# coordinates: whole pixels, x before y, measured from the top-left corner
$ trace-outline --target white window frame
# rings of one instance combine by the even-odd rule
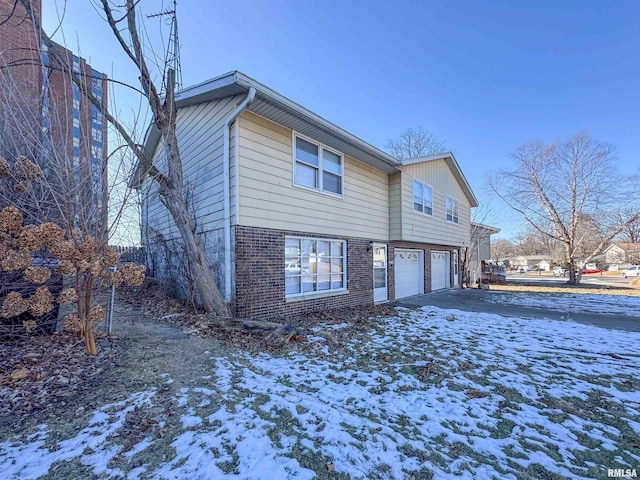
[[[294,131],[292,134],[293,186],[299,188],[332,196],[339,198],[344,198],[344,173],[345,169],[344,165],[345,161],[344,155],[340,152],[312,139]],[[341,168],[339,173],[340,181],[340,193],[336,193],[329,190],[324,190],[323,185],[323,165],[324,157],[323,152],[325,150],[340,157]],[[318,166],[316,167],[305,162],[296,160],[296,138],[300,138],[318,147]],[[318,184],[317,188],[307,186],[296,182],[296,166],[298,162],[302,164],[313,168],[317,168]],[[327,172],[333,175],[339,175],[334,172]]]
[[[102,125],[102,115],[100,111],[92,109],[91,116],[92,114],[92,122],[98,125]]]
[[[331,259],[342,258],[342,287],[336,288],[331,288],[331,275],[338,274],[330,272],[318,273],[317,268],[315,273],[306,272],[306,275],[301,271],[292,275],[287,275],[286,270],[283,272],[285,277],[285,297],[287,300],[292,299],[302,299],[310,297],[327,296],[343,293],[348,293],[347,284],[348,277],[347,268],[347,244],[346,240],[331,238],[323,238],[287,235],[285,238],[285,247],[287,240],[296,240],[300,246],[303,241],[313,241],[334,242],[342,244],[342,256],[329,256],[329,264],[332,264]],[[316,276],[315,285],[319,285],[318,277],[324,275],[329,275],[329,289],[308,291],[304,291],[302,280],[303,276]],[[287,294],[286,289],[286,278],[295,278],[299,279],[299,288],[300,292]],[[287,254],[285,249],[284,261],[285,269],[292,262],[293,256]],[[302,259],[304,254],[299,246],[299,252],[296,258],[300,267],[303,265]],[[317,256],[315,256],[317,264]]]
[[[94,142],[102,143],[103,141],[103,133],[101,129],[98,129],[94,127],[92,127],[92,138]]]
[[[412,183],[411,198],[412,208],[413,212],[419,214],[427,216],[433,216],[433,190],[432,186],[416,178],[412,178]],[[423,211],[417,210],[415,207],[414,196],[414,183],[419,183],[422,187],[423,191],[422,200],[422,205]],[[427,189],[430,191],[430,202],[429,207],[432,212],[425,212],[425,203],[424,190]]]
[[[455,224],[459,224],[459,201],[452,197],[446,195],[445,208],[445,217],[446,221]]]

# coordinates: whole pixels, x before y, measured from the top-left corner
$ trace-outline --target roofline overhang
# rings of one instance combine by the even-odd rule
[[[302,106],[239,71],[233,71],[228,73],[182,90],[176,94],[176,106],[179,108],[220,98],[219,93],[235,85],[247,93],[251,87],[256,88],[256,97],[265,100],[274,105],[284,108],[302,120],[306,121],[327,132],[339,136],[343,140],[357,147],[378,158],[396,172],[400,164],[393,156],[381,150]]]
[[[351,146],[356,150],[364,153],[369,160],[364,162],[388,174],[398,172],[400,168],[400,162],[392,156],[282,95],[239,71],[232,71],[214,78],[186,88],[176,93],[176,105],[178,109],[235,95],[247,94],[252,87],[256,89],[256,98],[261,100],[283,111],[305,123]],[[144,146],[147,153],[153,155],[161,138],[159,130],[151,123],[145,136]],[[146,174],[137,167],[130,183],[133,188],[139,188]],[[248,106],[247,110],[252,112],[252,107]],[[363,161],[363,157],[356,160]]]
[[[481,228],[485,230],[491,235],[499,233],[501,229],[483,224],[475,222],[471,222],[471,226],[475,228]]]
[[[469,202],[471,207],[478,207],[479,203],[460,167],[452,152],[443,152],[437,154],[412,158],[402,160],[401,164],[404,166],[440,160],[444,160],[450,168],[464,192]]]

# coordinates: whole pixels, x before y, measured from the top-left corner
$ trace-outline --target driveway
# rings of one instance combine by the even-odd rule
[[[538,319],[542,318],[575,322],[617,330],[640,332],[640,297],[621,297],[638,303],[634,315],[627,310],[623,313],[604,313],[600,311],[593,311],[590,307],[586,297],[599,297],[595,295],[579,294],[584,297],[584,301],[574,301],[570,303],[559,301],[562,296],[542,293],[523,293],[473,289],[447,289],[423,295],[416,296],[396,301],[395,305],[408,307],[433,306],[449,309],[455,309],[469,312],[490,313],[511,317]],[[518,304],[517,300],[525,296],[530,300],[526,305]],[[611,300],[612,305],[619,300],[612,296],[605,296]],[[554,300],[558,300],[555,305],[549,306],[550,297]]]

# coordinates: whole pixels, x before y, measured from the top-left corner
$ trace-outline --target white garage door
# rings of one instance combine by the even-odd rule
[[[395,249],[395,298],[397,299],[424,293],[424,284],[423,275],[424,269],[423,252],[419,250],[409,250]]]
[[[432,291],[449,288],[449,252],[434,252],[431,253],[431,289]]]

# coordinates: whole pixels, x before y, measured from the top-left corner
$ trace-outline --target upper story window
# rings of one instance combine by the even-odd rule
[[[94,107],[92,107],[91,116],[92,114],[92,122],[98,125],[102,125],[102,115],[100,111],[99,111]]]
[[[295,163],[294,172],[294,184],[300,186],[331,194],[342,195],[343,191],[343,156],[337,153],[320,144],[307,140],[296,135],[294,138],[294,159]]]
[[[459,222],[459,204],[457,200],[447,196],[446,199],[446,220],[458,224]]]
[[[93,141],[101,143],[103,140],[103,134],[102,130],[95,128],[92,127],[92,137]]]
[[[418,180],[413,179],[413,210],[428,215],[433,215],[432,194],[432,187]]]

